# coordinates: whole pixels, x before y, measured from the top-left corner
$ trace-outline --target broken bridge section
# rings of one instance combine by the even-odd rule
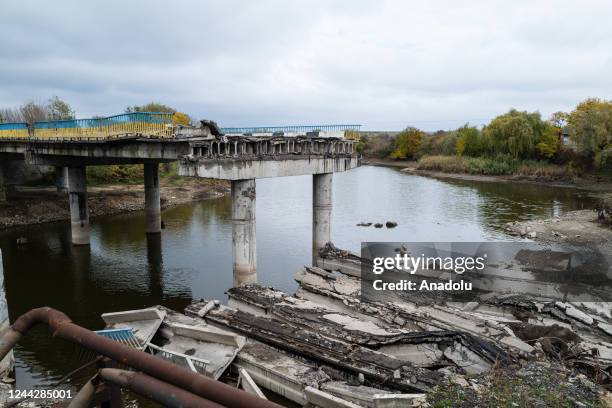
[[[270,134],[225,135],[219,134],[203,135],[199,139],[197,132],[190,131],[190,153],[182,158],[179,164],[179,175],[186,176],[230,180],[232,184],[233,263],[234,287],[257,282],[256,270],[255,179],[262,178],[304,175],[313,175],[313,265],[317,264],[319,252],[331,239],[332,187],[333,173],[346,171],[360,166],[361,158],[355,149],[355,141],[344,137],[344,130],[333,129],[326,131],[312,131],[301,134],[293,132],[277,132]]]

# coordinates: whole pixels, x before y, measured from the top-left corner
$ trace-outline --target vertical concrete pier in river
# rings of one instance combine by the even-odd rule
[[[332,185],[333,173],[313,174],[313,223],[312,227],[313,241],[312,253],[313,265],[317,266],[319,252],[327,243],[331,241],[331,230],[332,198]]]
[[[90,234],[89,215],[87,197],[87,190],[86,169],[83,165],[78,167],[69,167],[68,171],[69,185],[69,199],[71,223],[72,244],[76,245],[90,245]]]
[[[144,167],[145,213],[146,233],[150,234],[161,233],[161,207],[160,194],[159,171],[159,163],[145,163]]]
[[[233,264],[233,278],[234,286],[238,286],[257,282],[256,261],[256,194],[255,179],[249,179],[247,180],[237,180],[231,181],[232,219],[232,242]]]

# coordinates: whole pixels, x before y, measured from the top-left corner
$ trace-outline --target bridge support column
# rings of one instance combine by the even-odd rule
[[[64,166],[55,166],[56,187],[58,192],[66,193],[69,189],[68,180],[68,167]]]
[[[71,225],[72,241],[73,245],[89,245],[90,241],[90,230],[87,198],[86,167],[69,167],[68,171],[69,187],[69,197],[71,220]]]
[[[317,174],[313,175],[313,244],[312,249],[313,265],[316,266],[319,255],[319,251],[326,245],[326,243],[331,241],[331,223],[332,201],[332,173],[325,173],[323,174]]]
[[[249,179],[247,180],[235,180],[231,182],[232,216],[233,275],[234,287],[253,283],[257,283],[256,264],[256,189],[255,179]]]
[[[5,202],[7,199],[7,188],[4,181],[4,175],[2,167],[0,167],[0,202]]]
[[[159,163],[145,163],[144,168],[145,207],[146,233],[151,234],[161,233],[161,212],[160,195],[159,172]]]

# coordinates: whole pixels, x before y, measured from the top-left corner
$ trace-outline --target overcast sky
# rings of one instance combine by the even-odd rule
[[[570,110],[578,101],[590,96],[612,98],[612,1],[498,1],[494,0],[446,1],[246,1],[62,1],[0,0],[0,106],[6,107],[58,95],[74,107],[79,117],[120,113],[126,106],[156,101],[168,104],[197,118],[210,118],[225,126],[291,124],[360,123],[367,129],[399,129],[411,124],[428,130],[453,128],[466,122],[478,125],[511,108],[540,111],[544,117],[557,110]]]

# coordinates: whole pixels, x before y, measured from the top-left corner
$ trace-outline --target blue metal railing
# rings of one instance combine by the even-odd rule
[[[260,133],[292,132],[301,133],[316,131],[359,131],[361,126],[362,125],[354,125],[337,124],[333,125],[320,125],[274,126],[246,127],[224,127],[220,129],[223,134],[237,134]]]

